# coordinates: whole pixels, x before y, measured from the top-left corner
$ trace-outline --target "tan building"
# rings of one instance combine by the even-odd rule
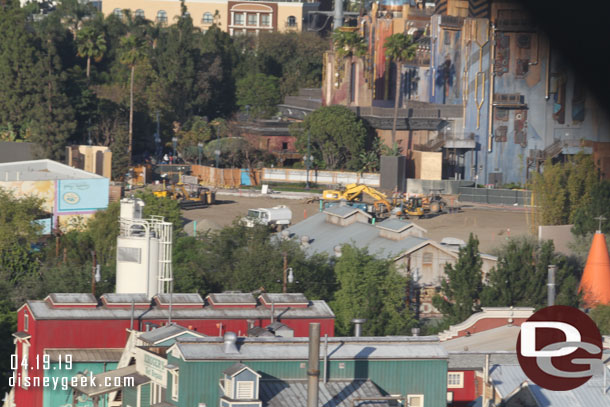
[[[262,31],[278,31],[282,32],[303,31],[306,26],[309,12],[317,10],[320,3],[309,1],[305,2],[243,1],[216,0],[185,1],[188,12],[193,20],[193,24],[204,32],[214,24],[224,31],[231,34],[252,33],[258,33]],[[123,10],[129,9],[136,16],[140,16],[159,23],[172,24],[180,14],[180,2],[175,0],[161,0],[157,1],[143,0],[103,0],[102,5],[102,12],[107,16],[113,14],[122,15]]]

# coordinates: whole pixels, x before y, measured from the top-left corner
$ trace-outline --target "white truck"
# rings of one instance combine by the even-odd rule
[[[249,209],[247,216],[241,219],[242,223],[247,227],[253,227],[256,225],[265,225],[274,227],[276,230],[280,231],[291,224],[292,214],[291,210],[286,205],[281,205],[270,208],[263,208]]]

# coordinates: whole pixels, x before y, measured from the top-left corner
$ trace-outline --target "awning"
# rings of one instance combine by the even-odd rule
[[[75,377],[82,377],[86,378],[86,382],[84,386],[80,379],[77,386],[71,386],[75,391],[90,397],[98,396],[120,390],[124,387],[135,387],[152,381],[147,377],[136,372],[136,365],[126,367],[90,376],[79,375]]]

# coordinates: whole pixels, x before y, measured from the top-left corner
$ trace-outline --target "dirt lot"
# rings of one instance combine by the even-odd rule
[[[531,220],[531,215],[521,208],[492,208],[463,205],[459,212],[434,216],[413,221],[427,230],[427,237],[439,241],[444,237],[454,237],[467,241],[470,231],[479,237],[481,252],[489,252],[503,242],[507,237],[527,234],[530,229],[527,222]],[[265,197],[261,196],[253,197],[224,195],[219,193],[217,197],[218,204],[206,208],[191,210],[182,212],[186,222],[185,230],[191,235],[193,228],[193,220],[197,220],[197,230],[217,229],[229,225],[236,219],[244,216],[249,208],[268,207],[279,205],[287,205],[293,211],[293,223],[299,222],[305,218],[318,212],[319,208],[319,203],[306,203],[304,199],[286,199]]]

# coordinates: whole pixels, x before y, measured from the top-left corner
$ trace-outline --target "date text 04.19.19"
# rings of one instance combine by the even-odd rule
[[[63,355],[59,354],[56,361],[51,362],[50,354],[36,355],[25,355],[20,358],[15,354],[11,354],[11,369],[14,370],[22,369],[33,370],[72,370],[72,354],[67,354]]]

